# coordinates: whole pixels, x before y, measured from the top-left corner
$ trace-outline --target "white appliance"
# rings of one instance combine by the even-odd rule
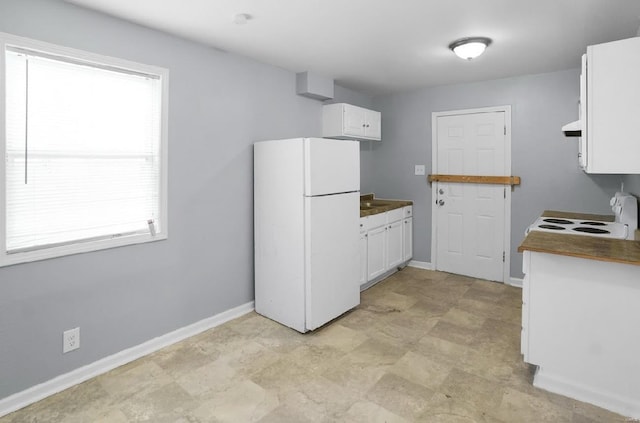
[[[610,202],[615,216],[614,222],[610,222],[584,219],[571,219],[552,217],[540,217],[527,228],[526,233],[533,231],[553,232],[554,233],[565,234],[584,235],[608,238],[633,240],[638,226],[638,213],[637,200],[633,195],[622,192],[617,192]]]
[[[301,332],[313,330],[360,304],[359,277],[359,226],[360,174],[358,142],[315,138],[298,138],[254,143],[254,230],[255,252],[255,308],[258,313]]]

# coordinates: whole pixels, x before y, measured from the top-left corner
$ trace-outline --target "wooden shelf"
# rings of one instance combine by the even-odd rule
[[[520,185],[521,180],[519,176],[489,176],[467,175],[454,175],[430,174],[427,178],[429,182],[471,183],[484,184],[515,185]]]

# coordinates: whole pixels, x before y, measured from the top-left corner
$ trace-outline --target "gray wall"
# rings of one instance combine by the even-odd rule
[[[169,240],[0,268],[0,399],[124,349],[253,300],[252,142],[265,139],[321,135],[321,102],[295,95],[295,74],[141,27],[56,0],[2,0],[0,7],[0,31],[158,66],[170,68],[169,119]],[[77,326],[81,328],[81,349],[63,356],[61,352],[62,331]],[[371,101],[352,91],[337,87],[338,100]]]
[[[619,187],[622,176],[588,176],[577,168],[577,139],[564,137],[560,129],[562,125],[577,118],[577,102],[579,95],[579,70],[569,70],[560,72],[481,82],[431,88],[405,93],[383,96],[374,98],[374,106],[383,114],[383,142],[373,144],[371,188],[380,197],[400,198],[414,200],[414,260],[431,262],[431,189],[423,176],[413,176],[415,164],[426,164],[427,174],[431,172],[431,112],[505,105],[512,105],[512,175],[522,176],[522,185],[515,188],[512,198],[511,249],[511,276],[521,278],[521,255],[516,252],[526,227],[546,209],[577,211],[600,213],[610,213],[608,200]]]
[[[640,197],[640,175],[626,175],[625,180],[625,191],[633,193],[636,196]]]

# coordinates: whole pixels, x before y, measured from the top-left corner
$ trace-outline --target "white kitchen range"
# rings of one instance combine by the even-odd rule
[[[589,219],[572,219],[561,217],[548,217],[544,216],[540,217],[527,229],[527,233],[531,231],[539,231],[556,233],[561,234],[584,235],[608,238],[621,239],[634,239],[635,233],[637,226],[638,212],[637,201],[635,197],[627,193],[617,192],[610,202],[615,215],[614,222]]]
[[[633,418],[640,418],[640,297],[640,267],[636,261],[640,250],[640,242],[633,241],[638,225],[638,207],[636,197],[619,191],[610,201],[615,215],[613,223],[601,216],[559,212],[546,212],[528,228],[526,237],[519,249],[523,254],[523,293],[521,351],[526,362],[537,366],[533,384],[537,387],[600,406]]]

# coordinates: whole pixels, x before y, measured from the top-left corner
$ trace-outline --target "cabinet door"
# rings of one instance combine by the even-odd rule
[[[403,223],[401,220],[393,223],[388,226],[387,245],[387,253],[388,261],[387,270],[392,269],[403,262]]]
[[[371,280],[384,273],[387,269],[386,262],[387,264],[387,238],[388,226],[381,226],[368,232],[367,253],[367,258],[368,280]]]
[[[360,233],[360,275],[359,282],[360,286],[364,285],[367,281],[368,274],[367,261],[367,241],[368,237],[366,233]]]
[[[587,93],[586,97],[587,119],[587,169],[588,173],[635,174],[640,173],[640,144],[637,140],[638,118],[640,114],[640,103],[638,99],[640,87],[640,36],[627,39],[587,47]]]
[[[344,105],[343,114],[343,123],[344,127],[343,130],[344,135],[353,136],[365,136],[365,130],[366,110],[362,108],[357,107],[348,105]]]
[[[381,138],[381,112],[367,110],[365,118],[365,137],[380,140]]]
[[[403,224],[403,262],[409,261],[412,257],[412,218],[407,218],[409,219],[404,219]]]

